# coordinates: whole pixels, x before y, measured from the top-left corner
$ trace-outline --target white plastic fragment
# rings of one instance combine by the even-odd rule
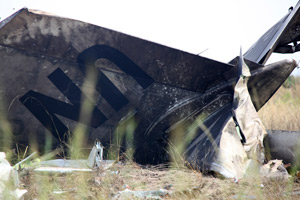
[[[19,180],[18,178],[18,174],[16,170],[14,170],[6,159],[6,156],[4,152],[0,152],[0,199],[19,199],[23,197],[23,195],[28,191],[26,190],[22,190],[18,189]]]

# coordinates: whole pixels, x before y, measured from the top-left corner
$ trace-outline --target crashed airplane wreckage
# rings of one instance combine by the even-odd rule
[[[267,32],[244,54],[244,58],[239,57],[226,64],[147,41],[121,33],[75,20],[63,18],[25,9],[20,10],[0,23],[1,113],[5,114],[12,128],[14,143],[27,145],[33,139],[42,147],[46,140],[53,139],[53,146],[67,143],[78,123],[86,127],[86,137],[93,142],[97,137],[107,149],[116,136],[119,125],[133,119],[138,123],[133,136],[133,142],[135,147],[134,160],[142,164],[157,164],[170,161],[168,150],[172,136],[178,132],[182,134],[182,141],[186,143],[183,156],[191,165],[204,171],[214,170],[228,177],[241,177],[243,170],[233,169],[233,165],[226,166],[227,161],[235,157],[237,161],[250,157],[262,164],[264,156],[262,142],[265,131],[260,122],[253,126],[258,127],[255,133],[248,130],[247,120],[255,120],[257,116],[254,106],[258,110],[266,103],[296,67],[295,61],[287,60],[264,66],[272,52],[288,53],[300,50],[297,44],[299,37],[300,13],[299,4]],[[239,94],[239,81],[244,91],[249,91],[252,100],[246,98],[254,117],[245,119],[244,114],[238,111],[242,103],[236,100],[246,94]],[[122,145],[126,149],[126,136]],[[243,73],[249,66],[249,73]],[[81,109],[84,104],[89,109]]]

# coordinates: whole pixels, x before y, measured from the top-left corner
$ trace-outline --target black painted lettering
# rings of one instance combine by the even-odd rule
[[[94,109],[92,113],[91,121],[84,121],[89,118],[80,118],[80,112],[81,106],[80,102],[82,97],[87,99],[81,91],[62,70],[59,68],[52,72],[48,77],[51,81],[70,101],[72,105],[34,91],[30,91],[20,98],[20,100],[26,107],[56,138],[64,138],[64,134],[69,130],[55,115],[56,114],[67,118],[76,121],[83,123],[92,127],[96,128],[103,124],[107,119],[103,113],[94,105]],[[91,104],[93,102],[88,102]]]
[[[113,63],[117,66],[123,71],[134,78],[138,83],[141,87],[146,88],[154,82],[154,80],[138,66],[124,54],[116,49],[105,45],[96,45],[89,48],[84,51],[78,56],[77,61],[82,72],[84,75],[89,69],[87,68],[92,67],[95,71],[95,62],[99,59],[103,59],[101,58],[107,59]],[[98,78],[98,82],[96,86],[97,91],[103,96],[112,107],[116,110],[120,109],[128,103],[127,99],[114,85],[100,70]]]
[[[98,109],[96,105],[92,105],[94,108],[90,118],[88,117],[84,118],[80,118],[81,100],[83,98],[87,99],[82,92],[62,70],[59,68],[48,76],[49,79],[71,103],[71,104],[60,101],[56,99],[31,90],[19,99],[29,111],[58,139],[64,139],[66,134],[69,130],[59,119],[56,115],[62,116],[75,121],[80,122],[92,127],[97,128],[107,120],[106,116]],[[113,63],[126,73],[134,78],[141,87],[145,89],[155,81],[138,66],[124,54],[116,49],[105,45],[96,45],[87,49],[80,54],[77,59],[81,72],[85,75],[86,71],[91,69],[98,74],[96,86],[96,89],[115,110],[119,110],[126,105],[129,101],[105,75],[101,71],[96,68],[95,63],[97,60],[102,58],[107,59]],[[90,121],[86,121],[86,119],[91,119]],[[88,103],[92,104],[94,103],[90,102]]]

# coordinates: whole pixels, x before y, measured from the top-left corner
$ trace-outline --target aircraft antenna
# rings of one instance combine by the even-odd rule
[[[206,48],[206,49],[197,54],[198,55],[200,55],[209,49],[210,48]]]

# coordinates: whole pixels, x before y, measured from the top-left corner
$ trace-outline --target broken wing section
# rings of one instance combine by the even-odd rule
[[[289,9],[289,13],[285,16],[265,33],[261,38],[259,38],[257,42],[250,47],[250,48],[244,55],[245,58],[254,62],[264,65],[267,61],[270,56],[273,52],[280,53],[292,53],[296,52],[300,50],[300,46],[297,44],[300,39],[300,11],[299,6],[300,8],[300,2],[298,2],[296,6]]]

